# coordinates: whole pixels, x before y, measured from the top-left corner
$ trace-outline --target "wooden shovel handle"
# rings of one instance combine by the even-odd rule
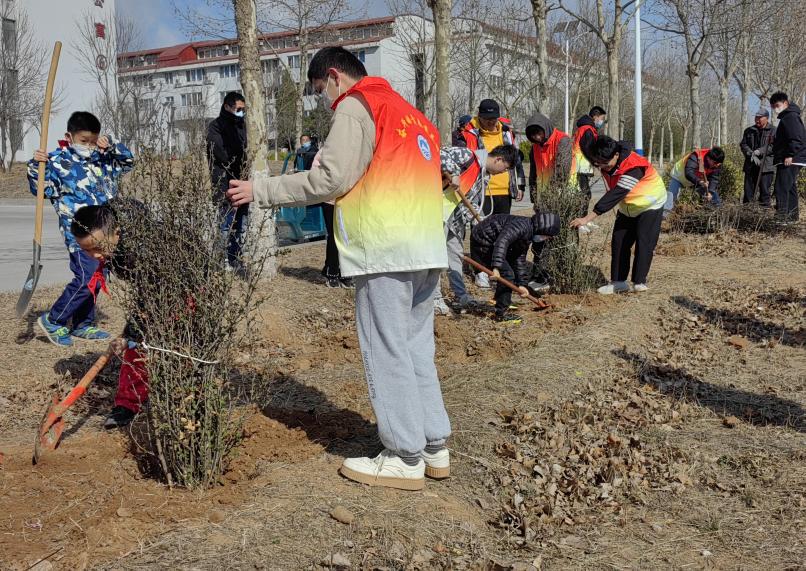
[[[71,390],[69,394],[54,407],[53,413],[55,417],[59,417],[63,415],[66,410],[79,398],[85,393],[87,388],[94,380],[100,372],[106,365],[112,354],[111,347],[105,354],[101,355],[84,375],[76,386]]]
[[[40,149],[47,150],[49,124],[55,79],[62,46],[61,42],[57,41],[54,46],[51,63],[46,86],[41,126],[40,141]],[[36,205],[34,238],[34,242],[41,246],[41,242],[44,206],[44,194],[46,170],[46,162],[40,162],[38,166],[38,171]]]
[[[477,262],[468,256],[464,255],[462,259],[480,271],[490,276],[494,276],[493,272],[481,264]],[[505,286],[517,293],[520,294],[519,287],[510,281],[502,277],[496,279]],[[529,294],[526,298],[537,306],[542,309],[548,307],[548,304],[542,300]]]

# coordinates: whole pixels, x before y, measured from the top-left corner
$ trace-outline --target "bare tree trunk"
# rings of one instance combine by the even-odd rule
[[[538,92],[537,96],[536,105],[537,111],[543,112],[547,111],[548,81],[547,31],[547,5],[546,0],[531,0],[533,18],[535,23],[538,46],[537,69],[537,88]]]
[[[719,93],[719,115],[718,144],[721,145],[729,140],[728,133],[728,111],[729,85],[730,77],[720,80]]]
[[[689,64],[687,68],[687,74],[690,80],[689,85],[689,92],[691,112],[692,136],[692,146],[699,147],[701,143],[702,129],[702,122],[700,104],[700,77],[699,70],[695,67]],[[687,134],[688,127],[683,131]],[[684,134],[684,144],[686,138]]]
[[[302,135],[304,116],[304,95],[306,84],[306,72],[308,64],[308,27],[302,26],[299,33],[300,56],[299,76],[297,79],[297,96],[295,104],[295,134],[294,145],[298,144]]]
[[[608,115],[608,123],[607,125],[608,135],[612,137],[619,137],[620,123],[620,109],[619,78],[619,57],[618,48],[614,48],[608,47],[607,52],[608,82],[608,105],[607,109]]]
[[[665,125],[661,125],[659,152],[659,166],[662,171],[664,167],[665,138]]]
[[[689,125],[690,124],[686,123],[683,129],[681,144],[681,153],[685,152],[685,149],[689,148],[688,144]],[[673,157],[672,161],[673,160],[677,157]]]
[[[247,164],[243,167],[250,173],[268,169],[268,155],[267,118],[258,45],[255,0],[233,0],[235,21],[239,42],[239,61],[241,73],[241,83],[248,110],[245,120],[247,135]],[[273,210],[259,211],[255,208],[251,208],[250,239],[257,240],[260,247],[268,249],[271,254],[263,266],[263,277],[270,279],[276,275],[276,256],[277,242]],[[258,213],[262,213],[263,219],[259,219]]]
[[[652,162],[655,132],[656,132],[656,125],[655,121],[651,121],[651,125],[649,143],[648,159],[650,163]]]
[[[436,110],[437,126],[440,132],[440,140],[442,145],[449,145],[451,140],[451,114],[449,57],[451,40],[451,22],[452,0],[431,0],[430,3],[434,19],[435,35],[435,72]]]
[[[748,120],[749,112],[750,78],[750,59],[747,46],[748,41],[746,36],[745,41],[743,59],[743,76],[742,81],[738,82],[741,96],[741,116],[739,122],[739,128],[738,132],[742,132],[744,128],[744,123]]]

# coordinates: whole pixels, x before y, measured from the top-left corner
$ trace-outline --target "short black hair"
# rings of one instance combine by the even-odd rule
[[[718,146],[713,146],[706,155],[709,158],[713,161],[722,164],[725,158],[725,153],[723,149]]]
[[[776,103],[783,102],[788,102],[788,97],[786,93],[779,91],[772,94],[769,100],[771,106]]]
[[[592,163],[605,163],[611,160],[620,149],[620,146],[616,140],[606,136],[600,136],[589,147],[590,158]]]
[[[91,113],[83,111],[79,111],[72,113],[67,122],[67,132],[73,134],[83,131],[87,131],[95,134],[99,134],[101,130],[101,124],[98,118]]]
[[[500,145],[492,149],[489,153],[489,157],[499,157],[512,167],[516,166],[518,159],[518,149],[514,145],[506,144],[504,145]]]
[[[315,80],[321,80],[326,78],[328,69],[333,68],[350,76],[356,79],[360,79],[368,75],[365,66],[354,54],[342,47],[338,46],[331,46],[323,48],[317,52],[311,60],[308,69],[307,75],[308,81],[312,83]]]
[[[71,227],[71,231],[75,238],[84,238],[88,236],[93,232],[100,229],[104,234],[108,234],[118,228],[118,223],[113,210],[107,203],[102,205],[89,205],[78,209],[74,215]]]
[[[604,108],[600,106],[593,106],[590,110],[589,112],[589,116],[594,117],[592,116],[601,115],[605,115],[607,114]]]
[[[234,106],[236,102],[240,101],[245,102],[245,98],[242,94],[238,92],[234,91],[227,93],[223,100],[223,104],[230,107]]]

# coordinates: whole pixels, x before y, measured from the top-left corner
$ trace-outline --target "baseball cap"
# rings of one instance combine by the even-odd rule
[[[485,99],[480,102],[478,113],[478,117],[487,119],[498,118],[500,117],[500,108],[498,102],[492,99]]]

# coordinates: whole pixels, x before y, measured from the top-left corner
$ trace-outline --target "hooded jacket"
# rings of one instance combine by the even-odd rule
[[[551,163],[553,167],[548,183],[566,184],[570,178],[572,159],[572,139],[566,134],[558,131],[561,137],[557,145],[556,152]],[[531,127],[541,127],[546,134],[546,142],[541,145],[532,144],[532,152],[530,156],[531,165],[529,177],[529,187],[531,192],[536,189],[538,180],[538,169],[535,163],[535,152],[547,152],[549,147],[549,141],[556,131],[550,119],[544,115],[537,113],[528,120],[526,127],[527,138]]]
[[[743,168],[743,172],[750,173],[758,170],[758,168],[752,161],[753,152],[760,149],[762,158],[766,154],[762,168],[762,172],[766,173],[770,173],[774,172],[772,149],[771,141],[774,141],[776,130],[769,121],[765,128],[760,129],[755,125],[750,126],[744,131],[740,147],[745,158]]]
[[[590,160],[590,147],[596,140],[598,130],[592,117],[586,114],[582,116],[576,121],[576,134],[584,127],[590,127],[594,130],[585,129],[579,140],[579,144],[580,150],[583,156],[583,161],[577,161],[577,172],[588,174],[593,174],[593,169]]]
[[[792,158],[794,164],[806,165],[806,130],[802,121],[800,108],[795,103],[789,103],[788,107],[778,115],[779,122],[773,144],[773,160],[776,165],[782,164],[785,158]]]
[[[216,200],[223,201],[231,179],[242,179],[242,169],[246,156],[246,131],[243,118],[237,117],[225,109],[222,104],[219,116],[209,123],[206,139],[208,157],[212,183],[216,193]]]
[[[471,242],[472,250],[487,259],[477,260],[481,263],[489,262],[493,269],[500,269],[508,259],[516,259],[515,263],[511,264],[515,275],[514,282],[518,285],[525,285],[528,280],[527,261],[527,255],[535,233],[533,218],[506,214],[495,214],[486,218],[480,223],[474,226],[471,233]]]

